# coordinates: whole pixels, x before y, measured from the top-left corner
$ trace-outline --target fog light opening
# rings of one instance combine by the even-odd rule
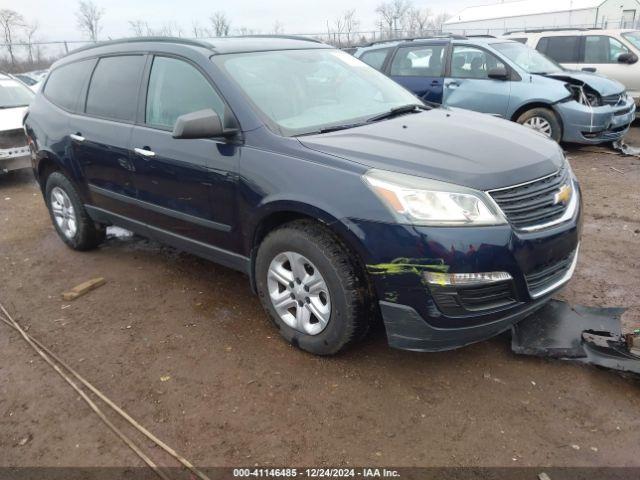
[[[496,283],[512,280],[512,276],[506,272],[490,272],[468,273],[459,273],[451,274],[435,272],[424,272],[424,277],[427,283],[431,285],[446,286],[455,286],[476,285]]]

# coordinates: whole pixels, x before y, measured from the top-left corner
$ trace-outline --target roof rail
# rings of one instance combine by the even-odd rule
[[[581,27],[569,27],[561,28],[557,28],[548,28],[530,29],[514,30],[505,32],[505,36],[506,35],[517,33],[540,33],[547,32],[568,31],[579,31],[598,30],[602,29],[598,27],[589,28]]]
[[[176,37],[142,36],[144,37],[134,37],[96,42],[96,43],[75,49],[68,53],[71,54],[80,52],[100,47],[125,43],[148,42],[157,42],[176,43],[207,48],[211,49],[212,45],[201,41]]]
[[[425,35],[414,37],[408,37],[394,38],[383,40],[374,41],[369,43],[365,45],[366,47],[373,46],[378,44],[394,42],[409,41],[414,41],[434,39],[458,39],[463,40],[469,37],[469,36],[460,35],[447,33],[441,34]]]
[[[474,34],[470,35],[466,35],[467,38],[497,38],[493,35],[487,34]]]
[[[303,36],[295,35],[266,34],[255,34],[253,35],[243,35],[227,37],[228,38],[266,38],[287,39],[294,40],[307,41],[315,43],[325,43],[320,40],[313,38]]]

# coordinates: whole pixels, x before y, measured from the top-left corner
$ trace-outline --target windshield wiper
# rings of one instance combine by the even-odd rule
[[[367,124],[364,122],[357,122],[359,123],[354,123],[337,125],[325,127],[321,129],[303,134],[304,135],[310,135],[328,133],[336,131],[349,129]]]
[[[375,116],[368,119],[367,122],[368,123],[374,122],[394,117],[402,114],[416,112],[419,110],[430,110],[431,108],[425,105],[421,104],[411,104],[394,108],[384,113]]]

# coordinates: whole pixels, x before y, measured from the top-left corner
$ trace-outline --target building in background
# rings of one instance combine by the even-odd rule
[[[458,34],[483,34],[500,35],[508,31],[529,29],[552,28],[637,28],[640,22],[640,2],[636,0],[517,0],[466,8],[444,23],[443,30]]]

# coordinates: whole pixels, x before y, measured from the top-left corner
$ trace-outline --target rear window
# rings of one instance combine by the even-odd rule
[[[360,60],[361,60],[377,70],[381,70],[385,59],[390,49],[385,47],[384,49],[380,49],[368,51],[364,53],[360,56]]]
[[[93,60],[86,60],[61,66],[51,72],[45,86],[44,95],[52,102],[58,106],[66,110],[75,111],[77,108],[78,97],[90,73],[91,68],[93,64]]]
[[[126,56],[106,57],[100,59],[93,73],[87,96],[86,113],[106,118],[128,122],[134,121],[136,115],[139,86],[146,58],[141,55],[130,55]]]
[[[30,103],[34,95],[29,89],[17,81],[10,79],[0,79],[0,108],[10,108],[26,106]]]
[[[543,53],[554,60],[559,63],[579,63],[579,52],[580,36],[554,36],[552,37],[545,37],[541,38],[537,46],[537,50]]]

